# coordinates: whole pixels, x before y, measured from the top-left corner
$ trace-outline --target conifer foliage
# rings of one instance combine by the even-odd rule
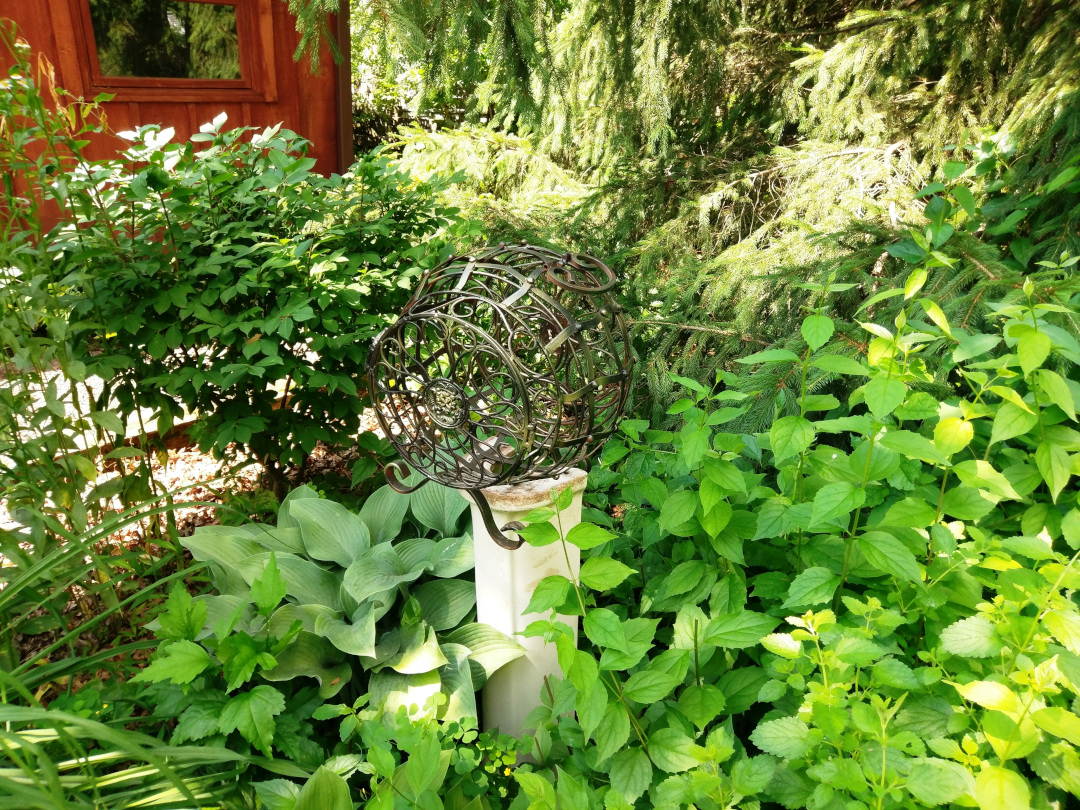
[[[467,168],[474,179],[492,172],[460,157],[493,135],[528,138],[530,150],[587,187],[586,195],[569,186],[560,201],[542,186],[551,173],[540,159],[518,173],[500,173],[498,190],[467,183],[468,208],[488,218],[487,238],[546,233],[612,257],[623,275],[643,359],[639,402],[657,416],[671,399],[669,371],[705,380],[742,353],[795,339],[807,292],[796,284],[836,272],[857,286],[846,295],[854,310],[884,285],[902,284],[910,265],[884,248],[907,237],[908,225],[922,223],[926,199],[914,195],[930,181],[945,181],[949,161],[982,166],[974,189],[982,224],[947,246],[951,263],[938,293],[950,318],[995,297],[980,285],[1014,286],[1018,272],[1077,248],[1078,185],[1063,182],[1048,194],[1029,196],[1068,166],[1080,142],[1080,7],[1051,0],[884,0],[860,2],[702,0],[698,2],[582,0],[419,3],[408,0],[354,0],[354,25],[367,35],[376,30],[386,57],[421,68],[420,108],[452,95],[465,100],[466,118],[483,127],[434,134],[416,131],[404,134],[406,160],[413,170]],[[508,159],[506,150],[480,149],[494,161]],[[765,418],[776,398],[764,398],[759,416]]]

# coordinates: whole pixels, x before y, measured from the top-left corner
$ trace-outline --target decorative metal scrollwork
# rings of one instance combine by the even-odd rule
[[[388,483],[400,491],[413,491],[428,480],[468,491],[476,501],[491,536],[505,548],[518,548],[523,541],[507,539],[502,532],[522,528],[518,523],[496,528],[482,488],[556,476],[593,455],[617,426],[628,395],[633,356],[621,308],[611,293],[617,281],[612,271],[597,259],[523,244],[519,246],[493,245],[467,257],[454,257],[426,274],[398,320],[373,342],[368,365],[369,388],[380,426],[404,459],[387,467]],[[424,476],[419,485],[408,487],[402,479],[410,468]]]

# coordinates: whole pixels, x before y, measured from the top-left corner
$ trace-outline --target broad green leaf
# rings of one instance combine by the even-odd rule
[[[569,595],[572,584],[567,578],[561,575],[551,575],[541,580],[537,585],[524,612],[529,613],[543,613],[558,607],[564,603]]]
[[[774,654],[792,660],[798,658],[802,652],[802,643],[790,634],[786,633],[772,633],[762,638],[760,642],[765,649]]]
[[[583,628],[588,638],[600,648],[611,648],[625,651],[627,647],[625,632],[622,619],[611,610],[604,608],[597,608],[587,611],[583,621]]]
[[[419,602],[424,620],[438,631],[448,630],[457,626],[472,610],[476,602],[476,588],[473,582],[454,579],[443,579],[425,582],[412,589],[411,594]]]
[[[477,687],[473,677],[473,668],[470,663],[468,649],[463,646],[443,642],[441,648],[449,663],[439,671],[442,691],[447,698],[447,702],[441,711],[441,719],[448,722],[458,722],[478,716],[476,700]]]
[[[1010,402],[1006,401],[1001,403],[994,418],[990,440],[991,444],[1003,441],[1026,434],[1034,428],[1038,422],[1037,415]]]
[[[699,686],[695,683],[684,688],[679,696],[678,703],[679,710],[700,730],[704,730],[725,708],[726,702],[722,691],[717,687],[711,684]]]
[[[285,708],[285,699],[277,689],[267,685],[258,685],[250,691],[236,695],[226,704],[222,711],[219,726],[222,733],[228,734],[237,729],[245,739],[268,757],[273,755],[271,748],[276,727],[275,716],[283,712]]]
[[[669,727],[652,733],[649,738],[649,756],[656,767],[669,773],[679,773],[694,767],[699,764],[699,759],[695,756],[696,752],[701,750],[688,735],[676,728]]]
[[[974,436],[974,427],[971,422],[957,417],[946,417],[939,422],[935,428],[934,435],[934,443],[944,455],[950,456],[968,446]]]
[[[319,561],[332,561],[343,567],[347,567],[371,545],[368,528],[362,520],[339,503],[323,499],[301,499],[292,504],[290,512],[299,525],[307,555]]]
[[[579,576],[580,582],[591,589],[602,591],[616,587],[629,576],[634,573],[633,569],[618,561],[607,557],[594,557],[585,561],[581,568]]]
[[[952,623],[941,632],[941,644],[946,652],[968,658],[985,658],[995,656],[1000,652],[1002,644],[990,619],[984,615],[980,614]]]
[[[109,411],[90,411],[89,415],[92,421],[103,429],[112,433],[121,438],[126,435],[126,431],[124,423],[117,415]]]
[[[958,336],[959,345],[953,352],[953,360],[957,363],[985,354],[997,346],[1002,341],[1000,336],[984,334]]]
[[[870,531],[860,536],[857,541],[859,549],[868,562],[880,571],[891,576],[896,575],[913,582],[920,583],[922,579],[922,572],[913,554],[898,540],[890,534],[882,531]]]
[[[1017,355],[1025,375],[1029,375],[1043,364],[1049,355],[1052,347],[1052,340],[1046,333],[1031,329],[1021,336],[1017,345]]]
[[[611,701],[608,705],[595,733],[597,763],[602,763],[617,752],[624,749],[631,732],[630,720],[626,709],[621,702]]]
[[[1024,778],[1015,772],[998,766],[987,766],[976,775],[974,793],[980,810],[1030,810],[1030,790]]]
[[[518,531],[519,534],[530,546],[537,547],[547,546],[560,541],[561,537],[557,529],[552,523],[544,521],[545,522],[536,522],[528,524]]]
[[[907,391],[906,387],[902,381],[879,372],[864,388],[864,400],[868,408],[875,417],[880,420],[892,413],[903,401]]]
[[[775,422],[770,430],[770,442],[777,462],[789,457],[795,456],[807,449],[814,441],[815,433],[812,423],[808,420],[800,416],[787,416],[779,419]]]
[[[314,499],[319,499],[318,491],[307,485],[302,485],[290,491],[281,504],[278,511],[278,519],[277,528],[282,529],[294,529],[299,530],[300,524],[292,515],[292,508],[299,500]]]
[[[994,508],[994,500],[982,491],[968,486],[958,486],[947,491],[941,503],[942,513],[964,520],[977,521],[991,512]]]
[[[586,808],[590,807],[589,795],[582,783],[558,766],[556,766],[556,806],[560,808]]]
[[[760,723],[750,735],[751,741],[764,752],[785,759],[798,759],[806,754],[811,744],[809,727],[801,720],[796,717],[784,717]]]
[[[800,358],[794,353],[788,350],[780,349],[769,349],[738,359],[735,361],[744,364],[772,363],[781,362],[799,362]]]
[[[848,515],[865,502],[865,491],[847,482],[836,482],[824,485],[817,493],[814,498],[811,517],[811,525],[815,526]]]
[[[626,697],[639,703],[652,704],[670,695],[681,680],[668,673],[651,670],[644,670],[631,675],[623,686],[623,693]]]
[[[526,650],[512,638],[485,624],[474,623],[464,625],[446,635],[443,639],[449,643],[459,644],[469,649],[469,657],[482,668],[485,679],[504,665],[524,655]],[[484,683],[479,682],[476,688],[480,688]]]
[[[1050,491],[1052,499],[1056,503],[1060,492],[1065,488],[1072,474],[1072,467],[1071,458],[1064,448],[1054,442],[1048,441],[1040,444],[1035,453],[1035,458],[1037,466]]]
[[[345,779],[322,765],[307,781],[301,789],[296,799],[295,810],[352,810],[353,805],[348,784]]]
[[[368,526],[371,544],[381,544],[397,538],[400,533],[403,520],[409,505],[410,496],[396,492],[387,484],[368,496],[358,516]]]
[[[948,459],[935,444],[919,434],[904,430],[898,430],[889,428],[879,441],[881,446],[900,454],[932,464],[948,464]]]
[[[409,506],[413,514],[423,525],[435,530],[444,537],[452,537],[457,535],[457,528],[461,516],[468,506],[468,502],[458,491],[434,482],[430,482],[410,495]]]
[[[211,660],[205,649],[194,641],[180,640],[167,645],[150,664],[131,679],[135,682],[147,682],[156,683],[168,680],[174,684],[186,684],[191,682],[210,666]]]
[[[870,371],[855,359],[842,355],[826,355],[812,360],[811,365],[824,371],[835,374],[857,376],[870,376]]]
[[[285,581],[281,577],[274,552],[270,552],[269,560],[259,577],[252,582],[251,589],[251,598],[261,614],[268,614],[279,605],[286,595],[287,589]]]
[[[414,744],[405,767],[405,775],[409,785],[412,789],[412,795],[417,797],[426,790],[435,787],[435,781],[439,775],[441,760],[441,746],[437,736],[433,731],[423,735],[418,742]]]
[[[422,564],[415,568],[410,568],[393,547],[386,543],[380,543],[363,552],[344,572],[343,586],[358,603],[362,603],[377,594],[405,583],[413,582],[423,573],[427,566]]]
[[[872,670],[874,681],[886,686],[912,692],[921,690],[921,684],[910,667],[897,658],[887,658],[874,664]]]
[[[172,744],[177,744],[190,740],[199,740],[218,732],[218,727],[221,710],[229,698],[224,692],[217,690],[205,690],[195,695],[187,709],[181,714],[171,738]]]
[[[335,610],[342,610],[340,594],[341,575],[329,572],[314,563],[297,555],[287,553],[263,552],[244,559],[237,564],[236,569],[249,585],[262,575],[269,562],[271,554],[275,554],[277,564],[286,585],[286,593],[302,603],[322,604]]]
[[[434,630],[423,621],[416,625],[397,628],[399,643],[399,652],[385,663],[399,673],[407,675],[422,674],[439,668],[448,663],[441,649]]]
[[[999,711],[1009,714],[1017,714],[1023,711],[1023,704],[1019,697],[1007,685],[994,681],[981,680],[955,685],[956,689],[963,698],[992,711]]]
[[[693,517],[700,502],[700,497],[697,492],[690,490],[681,490],[671,494],[664,503],[661,509],[659,520],[659,527],[673,534],[683,535],[683,528]]]
[[[805,570],[794,578],[788,590],[786,599],[782,606],[785,609],[808,607],[830,601],[836,589],[840,583],[840,577],[828,569],[821,567],[812,567]]]
[[[774,629],[779,622],[776,618],[749,611],[744,611],[736,613],[719,616],[711,620],[705,632],[705,643],[731,649],[739,649],[753,646]]]
[[[573,527],[567,532],[566,541],[583,550],[587,550],[600,545],[614,539],[616,535],[604,528],[590,523],[583,522]]]
[[[969,771],[957,763],[937,758],[919,758],[914,760],[907,778],[907,789],[918,801],[930,806],[948,805],[966,795],[974,795],[975,783]]]
[[[610,783],[613,789],[617,790],[629,803],[634,803],[650,787],[652,780],[652,765],[646,753],[640,748],[632,748],[621,751],[613,757],[609,771]]]
[[[1080,615],[1072,611],[1060,610],[1051,610],[1043,615],[1042,622],[1045,628],[1070,652],[1074,654],[1080,654]]]
[[[1048,369],[1039,369],[1038,374],[1039,388],[1048,399],[1060,408],[1071,420],[1076,421],[1076,405],[1072,391],[1064,378],[1055,372]]]
[[[309,632],[301,632],[287,647],[276,655],[276,667],[260,672],[261,677],[270,682],[285,682],[297,677],[314,678],[319,684],[318,695],[325,700],[331,698],[344,688],[354,674],[352,664],[342,662],[345,655],[324,638]]]
[[[166,602],[165,611],[158,616],[160,627],[156,634],[161,638],[173,640],[185,639],[195,641],[206,623],[208,612],[208,605],[204,599],[194,600],[183,582],[176,582]]]
[[[731,776],[735,790],[744,795],[750,796],[765,790],[773,779],[777,764],[775,759],[767,754],[740,760],[732,767]]]
[[[829,317],[822,315],[812,315],[805,318],[801,326],[801,333],[812,351],[816,351],[828,341],[834,332],[834,323]]]
[[[1050,707],[1038,710],[1032,714],[1032,721],[1040,728],[1075,745],[1080,745],[1080,718],[1066,709],[1058,707]]]
[[[360,607],[350,623],[325,615],[320,615],[316,618],[313,630],[316,634],[324,637],[339,650],[350,655],[370,657],[376,657],[375,647],[376,637],[374,611],[369,603]]]

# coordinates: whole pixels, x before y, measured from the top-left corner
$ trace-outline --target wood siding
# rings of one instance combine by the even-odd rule
[[[348,56],[340,65],[324,52],[320,74],[312,75],[306,61],[292,61],[298,40],[293,21],[282,0],[227,0],[236,5],[243,79],[234,82],[166,79],[114,79],[100,78],[90,25],[88,0],[0,0],[0,16],[14,20],[34,52],[45,56],[55,67],[57,85],[74,95],[90,98],[107,91],[115,97],[104,105],[108,126],[115,132],[155,123],[176,128],[176,141],[183,141],[224,111],[228,116],[228,127],[245,126],[265,127],[278,123],[313,142],[309,154],[317,160],[316,170],[324,173],[341,172],[352,162],[351,109],[349,98]],[[112,138],[100,138],[87,147],[91,159],[112,158],[125,142]],[[339,14],[332,24],[340,42],[347,47],[347,17]]]

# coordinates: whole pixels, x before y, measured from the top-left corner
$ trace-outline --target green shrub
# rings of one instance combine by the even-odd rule
[[[565,626],[555,620],[532,627],[558,644],[565,681],[554,686],[537,713],[536,757],[545,767],[519,769],[516,777],[531,802],[571,801],[575,807],[730,807],[760,800],[792,808],[975,806],[988,810],[1052,806],[1080,792],[1080,718],[1073,712],[1080,693],[1080,612],[1074,598],[1080,555],[1080,511],[1071,481],[1080,468],[1080,433],[1075,428],[1080,387],[1073,379],[1080,348],[1066,327],[1080,309],[1057,285],[1075,262],[1066,256],[1007,302],[988,302],[993,327],[978,333],[950,323],[923,290],[928,274],[917,265],[905,280],[904,305],[891,328],[867,322],[867,355],[858,359],[829,351],[828,289],[802,323],[803,353],[769,350],[742,362],[791,366],[798,413],[777,418],[766,433],[723,432],[752,404],[744,391],[713,392],[694,380],[676,379],[688,393],[671,407],[682,428],[663,432],[631,419],[604,452],[605,468],[592,473],[599,506],[625,509],[619,536],[583,524],[564,537],[592,550],[576,583],[554,576],[539,583],[531,608],[581,615],[589,646],[576,651]],[[858,385],[845,403],[807,388],[815,368],[852,376]],[[950,393],[937,399],[918,389],[942,362]]]
[[[299,463],[318,441],[340,442],[356,434],[365,400],[361,380],[370,341],[406,301],[413,278],[449,250],[434,235],[453,222],[454,212],[435,203],[437,183],[417,184],[376,152],[361,158],[344,177],[315,175],[302,138],[274,127],[249,135],[248,128],[222,131],[223,115],[186,144],[170,144],[172,131],[150,126],[123,135],[133,143],[122,159],[86,166],[84,175],[63,178],[75,194],[76,221],[50,234],[51,249],[86,295],[72,307],[73,327],[83,330],[86,368],[109,381],[105,395],[115,398],[121,416],[145,407],[159,413],[158,428],[168,428],[185,409],[200,416],[196,434],[200,447],[221,453],[234,442],[269,464]]]

